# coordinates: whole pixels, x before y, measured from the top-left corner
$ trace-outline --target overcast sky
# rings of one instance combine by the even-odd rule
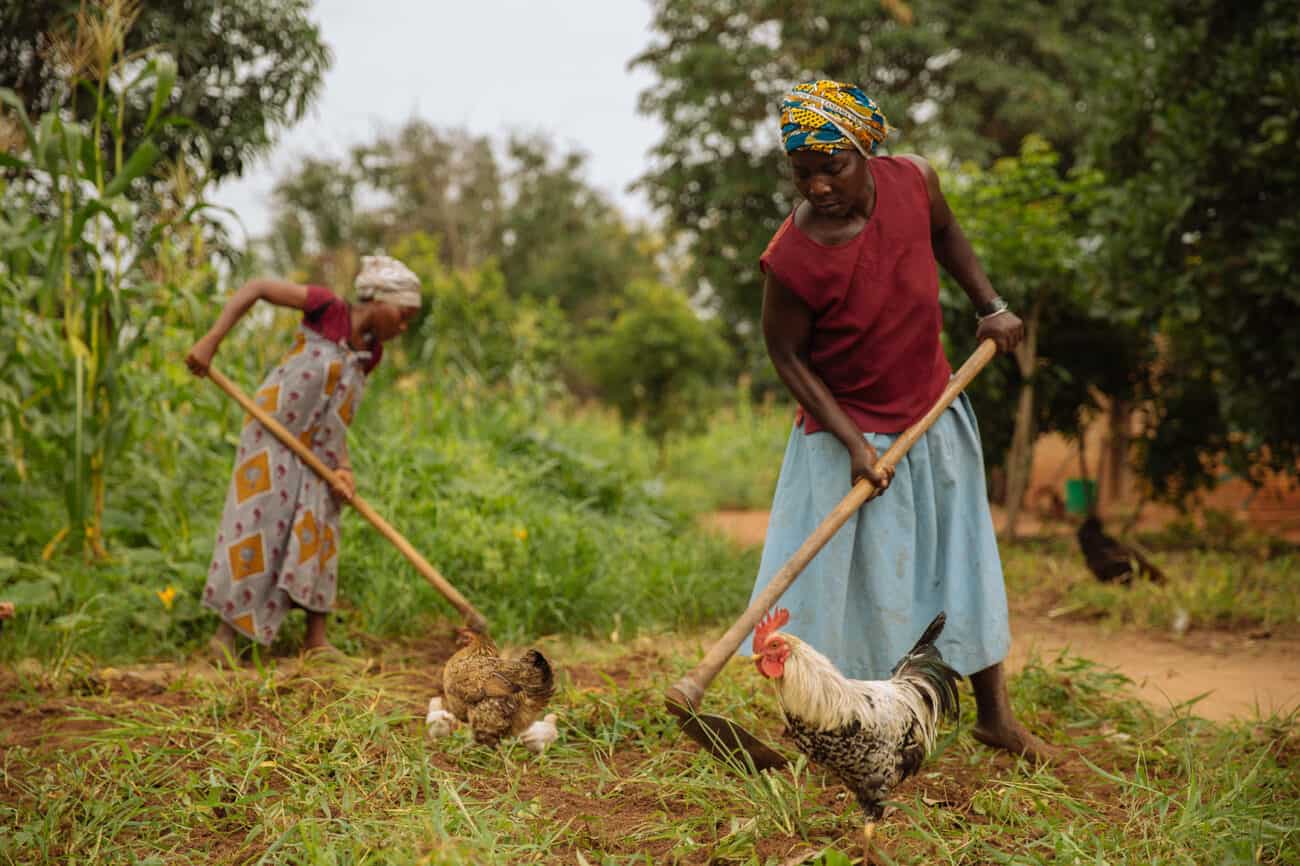
[[[392,131],[415,116],[441,127],[463,128],[503,140],[510,131],[549,133],[559,145],[577,147],[589,155],[587,180],[610,195],[631,217],[648,216],[645,199],[625,188],[645,171],[647,150],[659,139],[659,123],[636,113],[637,95],[653,81],[647,70],[628,71],[627,62],[651,42],[649,0],[317,0],[312,13],[335,57],[317,102],[306,118],[282,136],[277,147],[242,178],[222,184],[213,198],[237,211],[250,234],[260,236],[267,228],[273,179],[304,155],[342,157],[350,146],[372,140],[379,131]]]

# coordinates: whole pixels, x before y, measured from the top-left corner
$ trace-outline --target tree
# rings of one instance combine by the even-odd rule
[[[972,385],[973,400],[991,409],[980,413],[989,461],[1005,453],[1007,534],[1015,536],[1020,508],[1027,490],[1035,438],[1050,430],[1080,436],[1084,411],[1097,407],[1097,393],[1122,401],[1130,399],[1149,362],[1149,336],[1128,325],[1098,293],[1089,251],[1097,247],[1088,222],[1103,181],[1097,172],[1076,169],[1063,178],[1058,170],[1059,156],[1041,139],[1030,136],[1017,157],[999,159],[989,171],[969,163],[946,182],[947,196],[994,284],[1026,323],[1026,337],[1014,354],[1015,365],[995,367]],[[970,305],[947,283],[946,331],[958,357],[974,349]],[[1001,410],[1015,402],[1015,414]]]
[[[331,58],[317,26],[308,19],[309,0],[267,3],[256,0],[172,0],[166,3],[145,3],[135,0],[27,0],[5,4],[0,11],[0,86],[14,89],[29,115],[36,117],[64,104],[61,88],[65,79],[69,48],[77,52],[78,20],[98,19],[111,7],[132,23],[121,47],[127,57],[146,49],[166,51],[176,62],[177,82],[170,109],[192,123],[151,130],[150,134],[167,158],[187,157],[205,163],[214,178],[241,174],[251,159],[269,150],[279,132],[301,119],[318,93]],[[78,116],[88,116],[93,109],[94,94],[78,91],[71,107]],[[133,151],[145,133],[139,120],[127,130],[126,148]]]
[[[1141,44],[1115,58],[1100,114],[1094,159],[1116,182],[1101,219],[1111,291],[1164,338],[1159,374],[1146,392],[1157,416],[1140,443],[1140,468],[1157,496],[1176,500],[1213,483],[1222,465],[1250,479],[1266,468],[1295,476],[1300,470],[1300,414],[1295,407],[1300,388],[1300,243],[1300,160],[1300,22],[1294,3],[1283,0],[1246,0],[1237,3],[1167,1],[1151,5],[1140,23]]]
[[[353,149],[352,157],[358,182],[367,186],[383,202],[365,214],[373,241],[386,244],[413,231],[423,231],[439,238],[443,260],[454,269],[476,266],[499,252],[503,201],[501,170],[488,138],[459,130],[440,130],[421,120],[410,120],[394,134],[382,136],[374,143]]]
[[[858,0],[656,0],[653,25],[660,39],[632,62],[650,68],[660,80],[640,96],[641,110],[662,120],[666,135],[653,151],[655,165],[640,181],[655,206],[689,239],[693,279],[704,287],[712,304],[732,330],[742,332],[757,322],[762,299],[757,257],[792,205],[792,189],[780,179],[785,165],[778,139],[777,106],[781,94],[795,82],[818,76],[853,80],[875,96],[901,134],[891,146],[978,161],[1015,154],[1024,136],[1036,132],[1054,146],[1068,168],[1095,121],[1092,82],[1115,48],[1132,38],[1130,0],[1077,0],[1025,3],[1000,0],[862,2]]]
[[[728,351],[713,321],[700,319],[681,292],[655,283],[641,283],[629,290],[622,310],[605,330],[588,339],[582,350],[583,365],[605,400],[616,406],[625,422],[639,422],[659,446],[661,461],[668,436],[695,423],[711,398],[713,389],[726,371]]]
[[[181,159],[165,167],[155,136],[168,128],[162,111],[176,83],[176,63],[163,51],[124,53],[133,18],[125,3],[117,0],[81,16],[60,68],[69,77],[56,91],[66,99],[34,122],[15,91],[0,88],[0,103],[11,112],[18,131],[16,145],[0,154],[0,164],[14,180],[0,183],[0,317],[6,324],[0,363],[6,385],[0,389],[0,413],[9,432],[50,476],[62,479],[68,522],[46,551],[68,536],[90,556],[104,557],[105,475],[142,403],[132,395],[131,363],[176,303],[194,298],[191,277],[210,278],[201,234],[191,223],[203,205],[201,184],[194,183]],[[90,96],[86,115],[80,112],[73,94]]]
[[[475,269],[495,259],[510,296],[557,303],[574,321],[608,314],[629,283],[658,277],[651,237],[626,223],[616,207],[582,177],[586,157],[579,152],[553,154],[553,145],[543,138],[511,138],[503,161],[497,160],[488,140],[462,131],[438,129],[421,120],[411,120],[397,132],[353,149],[345,159],[308,159],[276,182],[272,233],[268,240],[283,269],[336,285],[346,284],[359,253],[375,247],[388,247],[417,232],[435,239],[441,262],[456,272]]]
[[[552,145],[544,139],[513,138],[508,145],[509,170],[507,180],[509,200],[503,219],[501,265],[512,294],[542,300],[551,298],[578,320],[609,313],[614,303],[632,282],[653,280],[659,275],[652,254],[652,240],[645,232],[628,225],[616,207],[582,178],[586,156],[575,151],[552,158]]]
[[[404,342],[419,359],[419,367],[435,371],[438,376],[454,374],[462,384],[458,390],[468,393],[476,383],[491,388],[516,385],[516,400],[549,396],[545,388],[531,387],[552,379],[557,365],[571,345],[570,333],[562,313],[553,303],[512,298],[494,258],[471,268],[450,268],[443,262],[437,239],[418,231],[400,239],[391,250],[420,277],[422,291],[429,302]]]

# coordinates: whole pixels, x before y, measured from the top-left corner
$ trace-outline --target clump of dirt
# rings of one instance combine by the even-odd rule
[[[583,663],[557,666],[569,679],[575,687],[583,689],[604,689],[612,683],[617,688],[627,688],[650,682],[662,672],[664,656],[655,649],[634,649],[601,666]]]

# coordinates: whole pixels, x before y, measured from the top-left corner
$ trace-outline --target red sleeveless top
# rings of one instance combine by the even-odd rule
[[[308,297],[303,316],[303,324],[308,328],[335,343],[348,340],[351,334],[351,313],[348,303],[323,286],[307,285]],[[383,346],[377,343],[371,350],[370,358],[363,362],[363,369],[367,375],[378,365],[383,353]]]
[[[945,387],[952,372],[940,342],[941,316],[937,265],[931,245],[929,196],[920,167],[904,158],[874,157],[867,162],[876,186],[876,206],[866,226],[853,240],[829,247],[810,238],[787,217],[760,258],[760,266],[805,302],[813,314],[809,366],[825,383],[840,406],[863,432],[898,433],[923,416]],[[805,434],[822,429],[815,417],[799,410]]]

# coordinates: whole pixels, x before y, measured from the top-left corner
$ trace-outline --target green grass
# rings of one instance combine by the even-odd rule
[[[670,436],[661,466],[654,443],[637,428],[621,424],[615,411],[589,406],[565,424],[556,426],[551,434],[568,447],[583,450],[607,462],[629,468],[638,477],[648,479],[650,493],[668,499],[688,511],[699,513],[723,509],[765,509],[770,506],[794,414],[792,405],[784,399],[753,405],[744,389],[737,389],[732,402],[711,414],[704,429]]]
[[[182,668],[164,680],[156,666],[125,673],[102,667],[149,659],[187,660],[215,623],[197,604],[232,458],[239,414],[214,390],[167,370],[150,379],[150,430],[110,468],[109,563],[90,566],[65,551],[44,562],[40,551],[60,525],[60,503],[51,489],[0,464],[0,594],[21,606],[0,643],[0,863],[293,863],[297,864],[636,863],[781,864],[798,852],[820,852],[825,866],[849,862],[862,818],[840,788],[800,762],[785,774],[738,778],[695,751],[662,710],[662,689],[698,659],[702,643],[679,636],[716,628],[744,605],[758,552],[741,552],[695,528],[699,510],[766,506],[790,423],[786,407],[739,407],[716,415],[708,431],[673,440],[662,466],[651,442],[601,412],[541,411],[546,396],[380,373],[351,437],[361,493],[488,614],[497,637],[539,643],[561,668],[561,740],[541,759],[512,744],[497,752],[476,747],[462,731],[448,741],[429,742],[421,724],[445,642],[447,608],[406,562],[353,513],[345,517],[341,599],[330,634],[348,653],[377,659],[368,670],[299,666],[282,654],[301,637],[302,618],[290,616],[274,654],[257,654],[253,670],[216,676]],[[988,753],[964,733],[973,722],[968,692],[963,721],[918,779],[898,794],[875,860],[888,863],[1287,863],[1300,861],[1300,741],[1294,716],[1230,725],[1158,715],[1123,693],[1124,680],[1075,658],[1032,665],[1014,681],[1016,709],[1036,729],[1082,750],[1085,761],[1040,771]],[[1298,621],[1295,561],[1273,549],[1161,550],[1169,587],[1105,588],[1089,578],[1072,542],[1049,541],[1003,547],[1012,597],[1073,616],[1159,627],[1180,606],[1200,625],[1291,627]],[[781,732],[774,699],[747,664],[735,664],[708,695],[708,710],[728,714],[774,742]]]
[[[165,686],[76,660],[57,673],[29,663],[0,682],[6,722],[0,766],[0,862],[29,864],[196,863],[395,864],[643,863],[780,864],[795,853],[824,851],[823,864],[845,863],[855,850],[862,816],[838,786],[799,760],[789,771],[758,777],[736,777],[689,744],[662,709],[661,689],[699,656],[696,642],[646,635],[631,646],[568,640],[543,641],[561,669],[561,740],[539,759],[513,743],[494,751],[475,746],[463,730],[440,742],[427,739],[421,722],[435,671],[429,644],[376,645],[377,660],[365,674],[346,668],[300,668],[294,662],[229,675],[182,674]],[[1186,716],[1161,717],[1123,695],[1123,679],[1069,657],[1031,666],[1012,683],[1018,712],[1033,726],[1080,749],[1083,758],[1068,767],[1036,769],[988,752],[964,733],[973,722],[968,692],[962,723],[942,737],[936,757],[895,798],[875,863],[1009,863],[1293,863],[1300,854],[1300,731],[1294,717],[1218,726]],[[774,699],[748,664],[732,664],[707,699],[709,710],[731,716],[773,742],[780,736]]]
[[[350,437],[360,493],[491,620],[496,634],[516,637],[558,633],[634,635],[639,628],[687,627],[708,623],[744,604],[758,556],[696,529],[693,502],[665,487],[652,470],[653,448],[635,433],[610,429],[588,442],[592,419],[538,411],[526,395],[476,389],[468,382],[434,382],[427,376],[395,380],[390,370],[375,382]],[[54,658],[80,652],[113,662],[186,653],[204,640],[216,621],[198,605],[229,476],[241,415],[214,387],[161,374],[153,380],[158,406],[149,437],[143,436],[110,468],[107,525],[111,562],[88,566],[65,546],[47,563],[40,552],[62,523],[56,493],[0,465],[0,534],[7,542],[0,558],[0,597],[18,603],[19,615],[0,643],[0,661],[31,655]],[[426,614],[450,610],[397,551],[353,511],[344,515],[340,567],[341,594],[334,627],[379,636],[417,633]],[[170,587],[177,591],[169,605],[159,595]],[[282,646],[297,639],[292,624]]]
[[[1293,553],[1265,557],[1249,552],[1168,548],[1153,550],[1153,558],[1169,578],[1163,586],[1140,580],[1128,586],[1100,583],[1090,574],[1072,537],[1001,545],[1008,592],[1015,605],[1077,619],[1104,620],[1113,625],[1126,624],[1164,630],[1184,611],[1190,628],[1276,630],[1282,633],[1300,633],[1300,556]]]

